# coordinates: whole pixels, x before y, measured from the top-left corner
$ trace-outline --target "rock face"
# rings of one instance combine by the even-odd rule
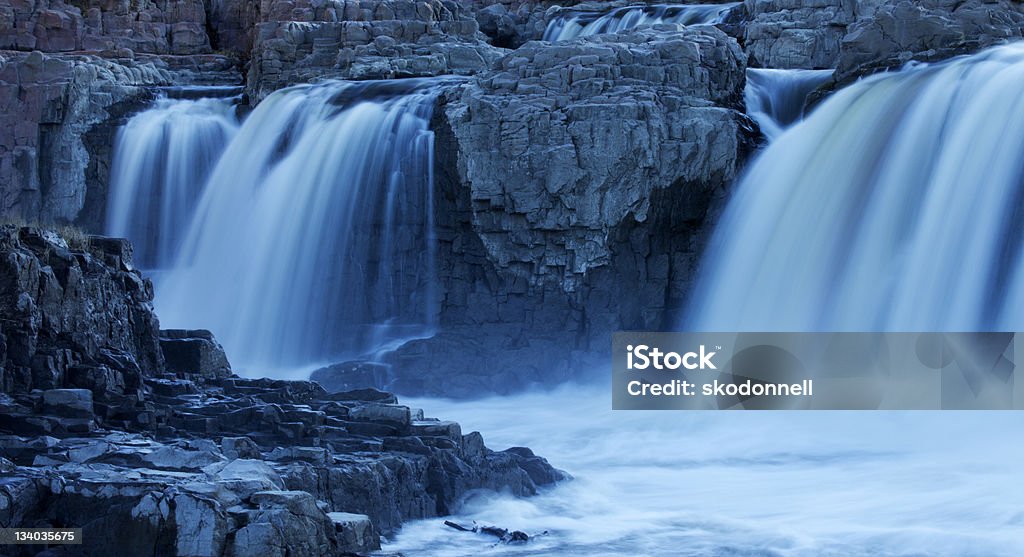
[[[151,284],[131,268],[130,246],[123,241],[94,237],[69,242],[53,231],[4,225],[0,230],[0,415],[0,522],[26,527],[77,526],[89,533],[79,553],[98,556],[175,555],[205,556],[278,555],[336,556],[379,549],[379,534],[391,532],[407,520],[448,514],[467,491],[478,489],[506,490],[517,495],[534,495],[540,487],[566,478],[526,448],[489,451],[478,433],[463,434],[457,423],[424,418],[422,411],[399,405],[393,395],[371,389],[329,394],[315,382],[241,378],[231,375],[223,352],[208,331],[160,331],[150,306]],[[13,555],[35,555],[23,545]]]
[[[486,68],[501,52],[485,43],[476,23],[457,2],[438,0],[387,0],[372,2],[353,0],[333,0],[303,7],[283,2],[273,2],[271,12],[262,14],[264,21],[257,26],[248,83],[251,97],[257,100],[284,86],[327,78],[357,79],[382,79],[475,73]]]
[[[911,60],[933,61],[976,52],[988,46],[1024,38],[1024,3],[1007,0],[934,0],[919,2],[901,0],[887,3],[852,25],[842,41],[836,76],[838,82],[847,82],[867,73],[897,67]]]
[[[37,52],[0,52],[0,177],[0,215],[41,222],[79,222],[97,229],[103,221],[112,147],[117,128],[128,114],[140,110],[152,97],[159,86],[201,83],[207,80],[231,79],[233,62],[222,57],[202,56],[183,60],[148,57],[108,59],[90,55],[53,55]]]
[[[838,76],[845,82],[856,75],[896,67],[909,60],[941,60],[955,55],[975,52],[987,46],[1022,37],[1021,24],[1022,3],[1009,0],[928,0],[921,2],[902,0],[745,0],[742,11],[736,15],[743,29],[741,35],[751,65],[756,67],[817,69],[838,68]]]
[[[670,310],[685,293],[711,198],[733,179],[741,154],[744,119],[738,111],[744,79],[744,57],[737,44],[718,29],[659,26],[625,34],[600,36],[554,45],[532,41],[501,60],[493,70],[449,91],[437,125],[438,177],[441,198],[438,219],[444,293],[441,333],[431,339],[411,342],[390,356],[397,378],[393,387],[403,392],[430,392],[456,396],[480,390],[506,392],[532,383],[553,384],[591,371],[610,346],[610,332],[620,329],[656,329],[671,325]]]
[[[872,13],[881,0],[745,0],[739,18],[744,21],[742,39],[752,67],[795,69],[830,69],[836,67],[840,48],[840,43],[850,25],[860,17]]]
[[[35,389],[53,389],[69,386],[90,390],[103,402],[136,396],[146,375],[162,369],[163,358],[158,341],[158,323],[151,310],[152,284],[132,268],[131,247],[126,241],[104,239],[87,246],[69,246],[63,238],[52,231],[3,225],[0,230],[0,313],[5,317],[0,323],[0,379],[5,393],[25,393]]]
[[[59,52],[89,50],[129,49],[138,52],[187,55],[210,53],[210,45],[206,31],[206,10],[203,0],[145,0],[132,2],[126,1],[95,0],[67,3],[61,0],[35,0],[30,2],[20,1],[6,2],[0,8],[0,49]]]

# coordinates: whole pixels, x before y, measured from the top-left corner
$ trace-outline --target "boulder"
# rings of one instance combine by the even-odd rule
[[[160,345],[164,358],[167,371],[183,376],[198,376],[208,378],[228,377],[231,373],[231,368],[224,350],[208,330],[161,330],[160,335]]]
[[[42,392],[44,411],[59,416],[74,418],[83,418],[90,419],[94,416],[92,391],[85,389],[53,389]]]
[[[327,515],[334,524],[338,540],[339,550],[357,553],[366,553],[380,549],[380,540],[370,520],[366,515],[350,513],[332,512]]]

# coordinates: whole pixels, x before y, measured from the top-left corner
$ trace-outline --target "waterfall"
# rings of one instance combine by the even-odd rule
[[[382,82],[331,82],[293,87],[274,93],[256,107],[223,154],[210,177],[174,268],[156,281],[156,306],[164,326],[209,328],[217,335],[238,369],[250,373],[278,373],[283,369],[361,355],[389,341],[428,334],[436,319],[432,182],[433,135],[428,126],[437,93],[446,80],[411,79]]]
[[[709,245],[684,326],[690,330],[753,330],[776,331],[831,330],[955,331],[1020,330],[1024,325],[1024,246],[1021,223],[1024,200],[1024,43],[1015,43],[939,64],[907,66],[903,71],[866,78],[832,95],[806,119],[779,137],[754,161],[736,188]]]
[[[158,99],[153,107],[131,118],[118,133],[113,156],[107,214],[106,234],[129,238],[135,246],[135,260],[141,266],[151,268],[166,267],[173,262],[207,177],[238,125],[234,113],[234,99],[215,98],[179,99],[164,97]]]
[[[803,117],[805,104],[809,94],[829,79],[834,70],[770,69],[749,68],[746,74],[747,82],[744,94],[747,112],[758,124],[763,134],[770,140],[777,138],[783,131]]]
[[[664,23],[689,25],[712,24],[721,22],[738,3],[724,4],[645,5],[621,7],[607,12],[577,12],[566,15],[558,15],[550,21],[545,31],[543,41],[561,41],[599,34],[621,32],[638,27]]]

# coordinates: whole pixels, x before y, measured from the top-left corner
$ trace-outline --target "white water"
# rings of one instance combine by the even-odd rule
[[[455,518],[548,535],[522,546],[497,546],[487,537],[455,532],[434,519],[409,523],[384,549],[412,555],[648,555],[794,557],[1007,557],[1024,555],[1024,484],[1019,480],[1024,450],[1024,412],[612,412],[608,386],[566,387],[554,392],[468,402],[432,400],[405,401],[484,433],[491,447],[527,445],[576,477],[530,500],[485,493],[469,499]],[[839,92],[769,145],[739,183],[706,256],[704,272],[685,326],[697,330],[1021,330],[1024,292],[1019,217],[1024,179],[1024,45],[1017,44],[938,66],[920,66],[865,80]]]
[[[762,132],[769,141],[776,139],[789,127],[802,119],[806,100],[810,93],[827,81],[834,70],[770,69],[749,68],[746,73],[747,81],[744,94],[747,114],[757,122]]]
[[[112,164],[106,231],[109,235],[128,238],[133,242],[136,262],[144,268],[164,268],[174,261],[207,177],[228,142],[236,133],[238,126],[234,113],[234,100],[213,98],[186,100],[161,98],[149,109],[131,118],[118,133]]]
[[[567,386],[555,392],[466,402],[402,400],[424,408],[430,414],[460,421],[465,431],[482,430],[490,447],[527,446],[576,477],[528,500],[487,493],[470,498],[453,520],[469,524],[474,520],[535,534],[547,530],[551,534],[521,546],[495,546],[491,537],[455,532],[436,519],[408,523],[383,549],[411,556],[530,555],[614,556],[659,555],[751,557],[1016,556],[1024,554],[1024,483],[1019,480],[1024,452],[1024,413],[876,412],[612,412],[607,386],[587,386],[578,390]]]
[[[427,127],[440,80],[402,80],[393,82],[331,83],[295,87],[272,94],[254,110],[213,170],[177,263],[156,284],[156,306],[164,327],[209,327],[223,344],[236,369],[248,374],[275,374],[279,368],[294,368],[336,358],[355,357],[396,338],[428,334],[436,315],[432,197],[433,135]]]
[[[870,77],[834,94],[801,123],[779,136],[751,165],[739,183],[709,245],[685,328],[693,330],[820,330],[961,331],[1024,330],[1024,262],[1020,212],[1024,199],[1024,42],[938,65],[911,67],[895,74]]]
[[[738,3],[729,4],[649,5],[631,6],[614,9],[606,13],[588,12],[580,12],[558,15],[549,22],[542,40],[549,41],[562,41],[599,34],[617,33],[639,27],[665,23],[672,24],[697,25],[720,23]]]

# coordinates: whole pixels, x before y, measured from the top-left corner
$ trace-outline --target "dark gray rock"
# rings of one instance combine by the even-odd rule
[[[335,364],[316,370],[310,375],[310,380],[318,383],[331,392],[344,392],[366,387],[385,387],[389,381],[390,369],[387,365],[375,362],[358,361]]]
[[[689,286],[712,201],[726,190],[745,156],[746,122],[740,111],[745,65],[738,43],[716,28],[669,25],[557,44],[530,42],[502,59],[494,69],[450,90],[436,119],[439,247],[442,289],[441,330],[431,338],[412,341],[382,359],[392,370],[389,387],[401,393],[458,396],[512,392],[533,384],[551,385],[590,374],[606,361],[612,330],[669,328]]]
[[[892,0],[883,3],[876,9],[850,26],[842,41],[836,76],[837,83],[847,83],[860,76],[874,72],[898,67],[911,60],[934,61],[946,59],[957,55],[974,53],[986,47],[1024,38],[1024,4],[1018,1],[1004,0],[930,0],[918,2],[903,0]]]
[[[745,0],[741,11],[743,43],[751,66],[769,68],[830,69],[837,67],[841,42],[849,26],[859,18],[872,13],[883,0]]]
[[[77,222],[93,230],[99,230],[103,223],[112,147],[116,130],[126,115],[139,110],[153,97],[155,87],[203,82],[209,80],[240,80],[232,61],[220,56],[172,57],[135,57],[131,52],[111,53],[114,59],[82,54],[47,54],[36,52],[0,52],[0,177],[0,216],[31,222],[56,223]]]
[[[122,242],[97,242],[97,250],[90,250],[88,238],[76,238],[72,244],[51,230],[0,225],[0,311],[6,318],[0,322],[0,332],[6,339],[6,352],[0,360],[3,390],[10,393],[26,393],[35,388],[59,389],[68,386],[90,389],[98,401],[110,401],[112,397],[132,395],[141,387],[143,377],[163,372],[163,358],[158,345],[158,322],[152,311],[152,284],[131,268],[130,246]],[[61,395],[47,394],[52,400]]]
[[[227,377],[230,373],[231,368],[224,350],[208,330],[161,330],[160,335],[160,345],[164,358],[167,371],[184,377],[191,376],[198,376],[206,378],[214,378]]]
[[[129,49],[137,52],[186,55],[210,53],[210,46],[206,31],[206,9],[202,0],[152,0],[144,2],[88,2],[78,5],[57,0],[36,0],[31,2],[15,1],[0,5],[0,49],[57,52],[68,51]]]

